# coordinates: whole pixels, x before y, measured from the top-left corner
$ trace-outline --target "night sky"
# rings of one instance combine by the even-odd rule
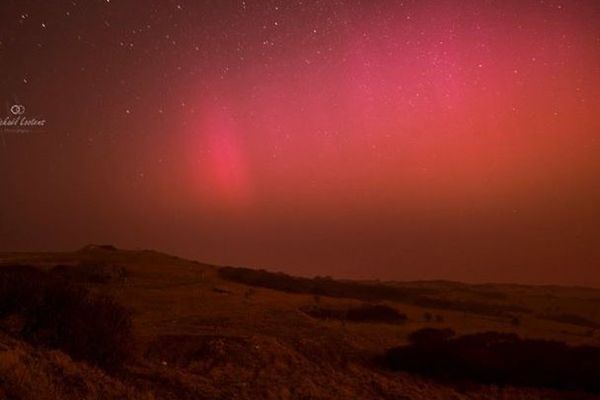
[[[1,1],[0,10],[0,250],[72,250],[89,243],[109,243],[125,248],[147,248],[223,265],[263,267],[295,274],[384,279],[426,279],[600,285],[600,1],[467,0],[459,1],[304,0],[270,1],[159,1],[155,0]],[[31,126],[8,126],[14,118],[31,122]]]

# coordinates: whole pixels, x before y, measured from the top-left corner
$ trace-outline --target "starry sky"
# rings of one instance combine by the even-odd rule
[[[447,279],[477,282],[555,283],[600,286],[600,3],[596,0],[472,0],[450,1],[319,0],[114,0],[30,1],[3,0],[0,11],[0,250],[71,250],[89,243],[111,243],[123,248],[149,248],[222,265],[263,267],[295,274],[374,279]]]

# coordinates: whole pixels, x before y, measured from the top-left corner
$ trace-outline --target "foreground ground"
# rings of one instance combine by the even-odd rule
[[[390,283],[385,285],[407,289],[409,293],[427,293],[427,300],[382,301],[408,316],[404,323],[357,322],[315,318],[302,311],[309,307],[343,310],[363,303],[358,299],[286,292],[224,279],[219,268],[150,251],[125,251],[92,245],[76,253],[0,254],[0,263],[26,264],[49,270],[59,265],[83,268],[100,265],[101,278],[84,282],[94,290],[111,295],[132,311],[136,343],[136,357],[118,372],[107,372],[83,362],[77,362],[59,351],[29,344],[0,330],[0,398],[15,399],[394,399],[593,399],[592,394],[560,392],[546,389],[503,387],[466,383],[443,383],[406,373],[386,371],[378,362],[385,350],[406,343],[409,333],[424,327],[451,328],[460,334],[486,331],[517,332],[520,336],[556,340],[575,345],[600,345],[600,290],[580,288],[538,287],[511,285],[469,285],[447,282]]]

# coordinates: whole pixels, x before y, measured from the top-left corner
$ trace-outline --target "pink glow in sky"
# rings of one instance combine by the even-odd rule
[[[214,188],[228,198],[233,190],[247,193],[249,188],[256,189],[254,195],[272,198],[272,188],[283,187],[289,196],[317,203],[363,203],[382,196],[398,202],[408,196],[433,203],[451,198],[464,201],[483,195],[493,197],[552,186],[563,174],[585,174],[596,149],[589,145],[596,143],[599,73],[598,29],[584,14],[595,7],[589,3],[566,5],[557,2],[525,4],[490,2],[457,6],[455,2],[425,3],[421,5],[390,2],[371,7],[346,8],[323,28],[323,21],[294,21],[289,14],[273,15],[265,28],[251,34],[266,39],[234,68],[202,81],[197,89],[204,120],[191,128],[193,141],[206,142],[203,171],[217,170],[212,176],[220,181]]]
[[[157,249],[213,263],[264,267],[298,274],[383,279],[440,279],[600,285],[600,16],[599,0],[525,0],[403,1],[381,0],[147,1],[75,2],[59,0],[55,2],[1,3],[5,23],[0,28],[0,94],[24,102],[29,112],[49,120],[45,135],[3,135],[0,144],[0,191],[0,230],[0,249],[73,249],[92,242]]]
[[[237,126],[237,122],[229,112],[227,106],[209,103],[202,108],[202,113],[198,125],[194,124],[192,126],[195,131],[191,133],[198,136],[198,143],[194,143],[192,150],[193,154],[199,157],[198,171],[204,180],[214,188],[219,201],[245,201],[248,194],[248,176],[246,156],[241,147],[242,133]]]

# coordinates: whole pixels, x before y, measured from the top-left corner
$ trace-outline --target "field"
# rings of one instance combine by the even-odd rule
[[[41,336],[27,336],[15,321],[19,312],[6,312],[0,321],[0,398],[13,399],[413,399],[591,399],[596,395],[582,388],[529,387],[523,384],[479,382],[468,377],[450,380],[386,367],[384,357],[390,349],[407,345],[412,333],[423,328],[450,329],[458,336],[484,332],[515,333],[521,338],[557,341],[569,346],[600,346],[600,290],[588,288],[489,284],[475,285],[452,282],[348,282],[325,278],[310,279],[239,268],[221,268],[150,251],[126,251],[107,246],[90,246],[72,253],[0,253],[0,263],[11,269],[33,266],[55,279],[86,290],[93,295],[108,296],[131,314],[131,337],[123,350],[129,356],[111,366],[93,362],[61,345],[53,346]],[[98,307],[90,321],[102,325],[104,308]],[[117,344],[124,345],[119,335]]]

